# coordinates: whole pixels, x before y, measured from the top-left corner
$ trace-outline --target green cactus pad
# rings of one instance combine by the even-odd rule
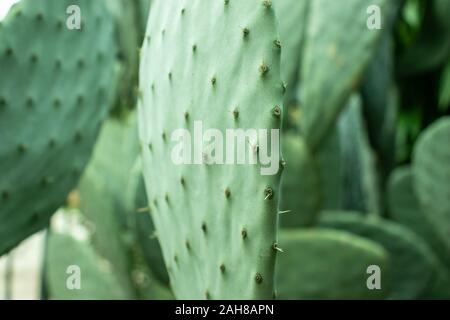
[[[391,265],[391,277],[389,299],[417,299],[430,285],[434,279],[437,262],[435,257],[423,240],[408,229],[400,225],[374,217],[371,219],[364,217],[357,213],[339,212],[328,212],[323,215],[319,223],[320,227],[333,228],[340,230],[348,231],[376,242],[383,246],[389,253]]]
[[[92,237],[93,244],[99,254],[111,262],[114,271],[128,296],[138,298],[145,284],[135,280],[133,274],[140,272],[146,276],[157,276],[161,274],[167,276],[161,280],[168,284],[167,274],[157,239],[151,238],[147,233],[154,228],[148,212],[139,212],[148,205],[146,200],[138,204],[135,199],[145,197],[145,193],[141,171],[136,163],[139,151],[139,145],[137,137],[137,124],[136,113],[134,112],[120,119],[114,118],[108,120],[104,123],[91,160],[79,184],[80,200],[81,211],[93,226],[95,231]],[[154,257],[148,265],[144,267],[148,256]],[[149,267],[152,274],[145,274]]]
[[[450,153],[449,143],[450,139],[450,117],[443,117],[428,128],[419,138],[414,149],[412,167],[414,178],[414,186],[422,207],[429,220],[434,226],[443,239],[447,241],[447,244],[450,248]]]
[[[87,162],[102,121],[107,114],[115,84],[115,64],[116,50],[113,31],[113,23],[103,1],[77,0],[51,0],[45,1],[24,0],[14,6],[0,26],[0,173],[0,254],[7,252],[25,238],[46,226],[51,215],[65,200],[67,194],[75,185]],[[70,30],[66,27],[67,9],[71,5],[78,5],[81,11],[81,30]]]
[[[397,124],[397,108],[396,93],[394,83],[394,39],[393,32],[385,32],[382,37],[377,52],[367,70],[361,88],[363,114],[367,124],[367,130],[370,142],[374,149],[378,153],[380,171],[383,175],[383,179],[387,179],[388,174],[392,169],[395,163],[396,145],[396,141],[395,137]],[[399,1],[388,1],[390,3],[398,5]]]
[[[284,213],[280,216],[280,222],[283,227],[293,228],[313,225],[320,209],[321,202],[319,178],[315,162],[307,147],[300,137],[294,134],[288,133],[283,138],[283,156],[286,161],[286,167],[282,177],[281,200],[280,210]]]
[[[133,241],[137,212],[127,210],[127,195],[125,191],[128,187],[130,174],[139,151],[139,146],[137,142],[137,122],[134,114],[125,120],[110,119],[104,123],[93,153],[92,158],[87,167],[78,187],[80,195],[80,208],[84,216],[94,225],[95,231],[92,238],[94,246],[99,254],[103,257],[112,262],[112,267],[120,280],[125,292],[131,297],[134,293],[131,276],[133,267],[132,254]]]
[[[148,203],[141,167],[139,165],[139,169],[132,173],[132,183],[130,183],[134,197],[134,201],[131,205],[130,210],[137,212],[143,211],[136,218],[136,229],[137,239],[142,249],[143,259],[149,267],[157,280],[158,280],[164,285],[169,285],[169,277],[166,269],[157,235],[151,216],[146,210]]]
[[[309,14],[300,74],[302,115],[300,119],[301,127],[309,146],[313,149],[317,148],[329,132],[352,92],[358,85],[366,66],[376,50],[377,40],[381,37],[382,30],[370,30],[367,25],[370,16],[367,12],[369,5],[374,5],[381,9],[381,17],[383,17],[387,0],[376,0],[369,3],[365,0],[349,0],[342,2],[331,0],[314,0],[311,4]]]
[[[443,238],[438,234],[420,205],[413,187],[413,176],[411,167],[402,167],[395,170],[391,175],[388,182],[387,193],[387,197],[390,216],[392,219],[404,225],[409,228],[424,239],[443,262],[450,268],[450,248]]]
[[[114,114],[120,114],[127,110],[133,109],[136,105],[138,81],[139,50],[145,34],[145,24],[147,20],[149,0],[107,0],[106,3],[113,14],[116,23],[117,37],[119,46],[120,70],[120,82],[118,86],[115,105],[113,111]]]
[[[116,279],[111,267],[106,261],[99,258],[90,244],[86,242],[77,240],[68,235],[51,233],[48,239],[46,279],[50,299],[65,300],[100,300],[123,299],[127,298],[123,293],[122,288]],[[69,285],[73,283],[70,278],[78,274],[80,275],[80,289],[74,289]]]
[[[376,164],[376,157],[370,145],[367,131],[362,112],[361,100],[358,95],[353,95],[339,120],[339,124],[343,162],[344,179],[343,184],[345,187],[343,199],[343,210],[367,212],[374,214],[381,214],[381,201],[379,187],[378,174]]]
[[[369,266],[376,265],[381,268],[381,280],[389,278],[389,261],[388,254],[383,247],[371,241],[344,231],[329,230],[320,228],[311,230],[297,230],[281,231],[280,236],[280,245],[284,252],[279,257],[277,263],[277,296],[281,299],[384,299],[389,291],[387,283],[382,281],[380,289],[368,289],[367,281],[371,274],[367,271]]]
[[[225,135],[225,129],[279,129],[281,123],[283,86],[280,74],[280,48],[272,2],[259,0],[237,1],[216,0],[212,1],[194,0],[190,1],[161,0],[153,1],[141,58],[140,83],[142,94],[139,108],[139,123],[143,170],[151,214],[154,221],[175,296],[180,299],[272,299],[274,287],[273,281],[276,252],[275,248],[278,210],[280,170],[274,175],[262,175],[260,165],[209,165],[215,157],[209,149],[200,149],[199,165],[175,165],[171,156],[177,144],[171,138],[174,130],[184,128],[193,136],[196,121],[202,121],[204,130],[215,128]],[[248,158],[253,158],[261,152],[257,142],[249,140],[246,147],[251,154]],[[280,148],[276,142],[272,147],[272,152]]]
[[[344,166],[341,155],[342,151],[342,147],[339,135],[339,129],[336,123],[331,130],[332,133],[326,138],[318,149],[314,151],[313,156],[317,164],[320,186],[321,210],[338,210],[342,208],[343,200],[343,192]]]
[[[301,52],[304,36],[304,32],[307,25],[307,15],[310,4],[310,0],[275,0],[273,3],[277,18],[281,43],[283,47],[281,58],[281,69],[282,77],[286,84],[289,92],[296,89],[297,78],[300,65],[300,60]],[[285,96],[291,96],[288,92]]]

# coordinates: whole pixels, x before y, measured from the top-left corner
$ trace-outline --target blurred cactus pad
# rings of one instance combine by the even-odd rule
[[[15,286],[24,271],[13,266],[24,265],[34,270],[37,299],[162,300],[168,299],[259,300],[359,299],[382,300],[450,299],[450,22],[450,0],[0,0],[0,299],[16,297]],[[37,246],[41,260],[32,262],[21,248],[38,233],[46,239]]]

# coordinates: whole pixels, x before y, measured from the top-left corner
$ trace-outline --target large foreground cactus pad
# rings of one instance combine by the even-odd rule
[[[229,143],[225,139],[226,129],[279,129],[283,88],[280,73],[280,43],[277,36],[275,18],[271,1],[250,0],[246,1],[200,0],[182,1],[162,0],[153,1],[141,60],[140,83],[142,98],[139,109],[139,124],[144,173],[150,209],[157,231],[173,289],[177,298],[200,299],[232,298],[237,299],[266,299],[272,297],[276,246],[277,208],[281,170],[275,170],[273,175],[262,175],[263,166],[250,164],[251,159],[260,159],[265,152],[263,140],[243,139],[247,155],[244,164],[220,164],[220,155]],[[194,136],[199,120],[204,130],[217,129],[202,148]],[[190,164],[177,165],[172,156],[179,145],[186,147],[184,155],[191,153]],[[184,129],[191,135],[191,139],[185,139],[183,145],[172,140],[176,129]],[[223,147],[216,144],[214,150],[209,149],[212,142],[219,140],[224,136]],[[271,144],[271,152],[279,152],[278,139]]]

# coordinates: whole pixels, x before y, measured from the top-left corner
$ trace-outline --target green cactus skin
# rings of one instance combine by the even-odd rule
[[[142,36],[145,36],[145,30],[147,25],[148,17],[149,12],[152,0],[133,0],[138,2],[137,9],[138,7],[138,12],[140,15],[139,19],[140,23],[140,27],[142,31]]]
[[[384,248],[376,243],[344,231],[328,230],[319,228],[308,230],[292,230],[280,232],[280,245],[285,252],[279,256],[277,263],[277,294],[280,299],[382,299],[386,297],[389,291],[387,283],[382,281],[381,290],[368,290],[367,285],[367,279],[371,275],[367,273],[367,268],[372,265],[378,265],[382,271],[382,279],[389,278],[389,261],[388,254]]]
[[[424,27],[412,46],[404,54],[400,59],[399,68],[402,74],[408,75],[422,73],[432,69],[436,69],[441,65],[447,63],[450,57],[450,43],[448,40],[450,36],[450,23],[448,18],[450,14],[450,1],[442,0],[427,1],[428,12],[423,23]]]
[[[292,228],[313,225],[320,210],[321,202],[321,193],[319,176],[315,161],[308,148],[299,136],[288,132],[283,138],[282,147],[283,145],[283,157],[288,160],[283,174],[281,194],[281,203],[280,208],[283,212],[287,211],[280,216],[280,222],[282,227]]]
[[[317,165],[320,184],[321,202],[321,210],[337,210],[342,208],[343,200],[343,185],[344,173],[343,169],[344,165],[341,157],[342,147],[339,135],[339,129],[336,123],[331,130],[332,134],[325,138],[319,149],[312,151]]]
[[[310,5],[311,0],[274,0],[273,2],[278,24],[281,43],[283,48],[281,56],[281,71],[282,77],[287,86],[287,91],[285,95],[286,99],[292,100],[292,96],[296,94],[296,86],[298,79],[298,71],[300,68],[300,53],[302,52],[302,48],[307,21],[308,10]]]
[[[380,215],[382,211],[381,207],[380,184],[378,177],[376,162],[376,157],[370,145],[367,131],[362,112],[361,100],[359,95],[353,95],[339,120],[339,128],[343,161],[342,161],[344,174],[343,185],[345,187],[343,199],[343,210],[366,212]]]
[[[450,61],[449,61],[442,72],[439,91],[439,106],[440,110],[445,111],[449,109],[450,107]]]
[[[104,123],[91,160],[79,184],[80,202],[81,211],[95,230],[92,236],[92,242],[99,255],[111,262],[111,266],[121,283],[123,290],[129,298],[142,298],[146,291],[146,281],[137,282],[133,275],[141,274],[151,278],[165,271],[164,264],[157,239],[150,238],[147,233],[154,228],[149,214],[138,210],[147,206],[147,201],[137,204],[135,199],[145,197],[145,193],[141,171],[136,163],[139,152],[139,146],[137,134],[137,120],[136,113],[132,112],[126,117],[109,119]],[[151,264],[146,265],[148,255],[152,256]],[[151,288],[148,293],[153,294]],[[145,236],[142,235],[145,227]],[[166,275],[165,284],[168,280]]]
[[[348,231],[371,240],[380,244],[389,252],[391,271],[391,278],[390,291],[388,299],[402,299],[406,300],[419,298],[425,291],[433,283],[438,262],[436,258],[424,241],[408,229],[400,225],[374,217],[370,220],[359,213],[341,212],[328,212],[323,214],[319,222],[319,226],[327,228],[334,228],[340,230]],[[387,281],[382,279],[382,283]]]
[[[132,247],[135,240],[133,230],[137,211],[127,210],[126,190],[128,187],[130,174],[139,151],[139,146],[137,142],[137,126],[136,115],[132,114],[125,120],[112,119],[105,121],[95,147],[92,157],[78,186],[80,197],[80,208],[83,214],[95,228],[95,232],[92,237],[94,248],[106,259],[112,262],[114,273],[118,275],[124,292],[131,297],[136,293],[133,287],[131,277],[133,265],[133,256]]]
[[[13,8],[0,26],[0,173],[0,254],[7,252],[25,238],[46,226],[51,215],[65,200],[67,194],[74,187],[88,160],[102,121],[107,114],[116,80],[115,67],[116,50],[113,33],[113,23],[103,1],[75,0],[49,0],[45,1],[23,0]],[[66,10],[69,5],[78,5],[82,11],[82,30],[68,30],[66,26]]]
[[[169,286],[169,276],[166,269],[156,231],[151,217],[148,212],[143,212],[136,217],[136,228],[137,238],[142,249],[143,259],[149,267],[157,280],[161,282],[161,284]],[[134,197],[134,202],[132,207],[134,211],[140,211],[148,207],[148,202],[142,172],[141,165],[138,171],[133,173],[133,180],[131,187],[135,190],[133,191]],[[154,234],[149,237],[149,230],[154,230]]]
[[[389,178],[387,190],[388,196],[387,196],[389,211],[391,218],[409,228],[426,241],[441,262],[438,267],[436,280],[424,294],[422,298],[434,298],[439,299],[446,298],[450,298],[450,287],[448,269],[450,266],[450,249],[434,228],[427,218],[421,207],[413,188],[413,176],[411,167],[400,167],[395,170]]]
[[[65,300],[107,300],[124,299],[127,297],[124,293],[121,286],[117,280],[108,263],[97,256],[93,248],[87,242],[79,241],[68,235],[51,233],[48,240],[46,271],[46,282],[50,299]],[[71,274],[67,273],[69,266],[77,266],[80,268],[81,284],[81,290],[69,290],[66,285]]]
[[[344,192],[343,187],[343,165],[341,155],[341,142],[339,138],[339,132],[337,126],[335,128],[335,134],[329,136],[318,150],[313,154],[300,135],[288,131],[283,138],[283,156],[286,161],[286,166],[282,181],[281,204],[280,208],[283,213],[280,218],[281,226],[285,228],[295,228],[311,226],[315,223],[322,210],[338,210],[342,208]]]
[[[379,48],[367,70],[360,90],[363,102],[363,112],[367,125],[367,131],[371,145],[378,154],[380,171],[384,183],[395,164],[396,130],[397,110],[398,110],[394,80],[394,41],[392,32],[385,32],[381,38]],[[397,1],[390,1],[390,3],[397,3]]]
[[[147,18],[150,0],[108,0],[106,2],[114,17],[116,24],[117,40],[119,45],[120,69],[120,82],[118,86],[115,105],[112,111],[114,114],[119,115],[128,110],[133,109],[136,105],[138,81],[139,55],[139,50],[145,34],[145,25]]]
[[[314,0],[311,4],[308,17],[308,26],[305,37],[304,52],[301,59],[300,84],[300,91],[302,110],[300,121],[302,131],[309,146],[314,150],[318,147],[328,134],[354,89],[358,86],[360,79],[370,59],[376,51],[376,46],[383,30],[370,30],[366,27],[369,16],[367,12],[368,4],[367,0],[349,0],[344,3],[331,0]],[[370,5],[378,5],[384,15],[386,8],[386,0],[371,1]]]
[[[443,117],[426,129],[419,138],[414,148],[413,155],[413,163],[412,167],[414,178],[414,187],[422,207],[428,218],[442,238],[447,241],[447,244],[450,248],[450,202],[449,198],[450,192],[450,150],[449,146],[450,136],[450,117]]]
[[[413,186],[413,174],[410,166],[397,168],[392,174],[389,179],[387,191],[388,195],[387,197],[390,217],[394,220],[406,226],[427,241],[430,246],[436,253],[443,263],[450,269],[450,248],[443,238],[436,231],[434,227],[429,220],[428,217],[421,207]]]
[[[224,133],[227,128],[252,128],[279,129],[284,88],[280,74],[280,46],[277,34],[275,16],[271,1],[254,0],[242,1],[205,1],[195,0],[187,2],[162,0],[153,1],[141,58],[140,87],[143,94],[138,110],[143,169],[151,214],[154,221],[175,296],[179,299],[269,299],[273,297],[276,249],[280,171],[274,176],[262,176],[258,165],[173,165],[171,158],[172,147],[176,145],[170,142],[171,134],[175,129],[186,128],[192,133],[193,121],[202,120],[204,128],[215,128]]]

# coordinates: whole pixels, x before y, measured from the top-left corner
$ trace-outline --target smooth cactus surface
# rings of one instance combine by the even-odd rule
[[[389,179],[387,191],[387,198],[390,217],[394,220],[409,228],[424,239],[436,253],[443,263],[450,267],[450,249],[444,238],[438,233],[437,233],[426,212],[422,209],[413,186],[414,177],[410,166],[397,168],[391,175]]]
[[[301,138],[294,134],[288,133],[283,137],[283,156],[288,160],[283,175],[282,180],[281,201],[280,208],[283,213],[280,217],[281,226],[291,228],[312,225],[315,221],[321,206],[321,193],[319,175],[315,161],[308,148]]]
[[[396,144],[395,133],[398,110],[394,74],[395,57],[394,44],[394,37],[392,33],[385,30],[381,38],[376,52],[372,61],[369,65],[365,74],[360,90],[362,98],[363,115],[366,123],[369,139],[374,149],[378,152],[380,171],[384,180],[387,176],[395,164],[395,150]],[[399,1],[389,1],[389,4],[398,5]],[[392,11],[397,12],[397,7]]]
[[[343,172],[343,187],[346,188],[342,205],[345,210],[366,212],[374,214],[381,214],[381,210],[380,205],[381,201],[380,196],[380,182],[378,181],[376,156],[370,144],[367,129],[364,120],[360,97],[355,94],[350,100],[339,121],[339,132],[340,132]]]
[[[417,299],[433,283],[437,266],[436,258],[424,241],[408,229],[392,222],[378,219],[366,219],[357,213],[339,212],[327,212],[321,217],[320,226],[328,228],[334,228],[340,230],[348,231],[376,242],[383,246],[389,253],[391,269],[391,279],[384,278],[382,281],[391,283],[388,299]]]
[[[383,276],[389,277],[389,259],[387,251],[379,244],[347,232],[317,228],[308,230],[292,230],[280,232],[280,244],[284,252],[277,260],[277,282],[278,286],[277,295],[279,299],[382,299],[388,295],[389,285],[382,285],[380,290],[369,290],[367,286],[367,270],[370,266],[377,265],[383,270]]]
[[[163,285],[169,286],[169,278],[163,257],[155,228],[150,213],[146,210],[148,203],[144,181],[142,175],[141,165],[137,165],[136,171],[133,171],[130,186],[131,194],[134,195],[133,201],[129,205],[129,210],[140,212],[136,218],[136,234],[137,240],[142,249],[142,256],[144,261],[148,265],[156,279]],[[149,236],[149,232],[153,233]]]
[[[48,240],[47,264],[46,275],[48,289],[50,298],[60,300],[73,300],[84,299],[104,300],[125,299],[125,295],[123,289],[113,273],[110,265],[99,257],[89,243],[84,241],[78,240],[66,234],[50,234]],[[80,290],[76,290],[78,282]],[[76,280],[77,274],[80,281]],[[70,279],[70,275],[75,276]]]
[[[92,157],[80,182],[78,188],[80,196],[80,208],[82,213],[94,226],[94,232],[92,238],[93,245],[100,254],[109,261],[113,261],[112,268],[119,277],[124,292],[131,296],[134,294],[132,284],[131,274],[133,267],[133,246],[136,226],[137,210],[128,209],[127,189],[131,187],[130,175],[139,152],[139,146],[137,142],[137,122],[133,114],[122,120],[113,118],[105,122],[95,147]]]
[[[367,26],[368,13],[367,15],[368,4],[367,0],[350,0],[343,3],[332,0],[313,0],[311,4],[308,16],[308,27],[306,31],[303,56],[301,61],[300,82],[302,113],[300,120],[301,128],[310,147],[314,149],[318,147],[329,132],[346,103],[354,88],[357,87],[363,72],[371,57],[383,30],[369,30]],[[370,3],[381,9],[381,15],[386,11],[386,0],[377,0]],[[330,23],[334,26],[330,30]]]
[[[343,188],[343,182],[344,176],[342,159],[341,155],[342,149],[338,126],[336,123],[331,130],[331,134],[326,138],[318,149],[312,152],[317,165],[320,185],[321,205],[321,210],[333,210],[342,208],[344,191]]]
[[[168,283],[167,275],[157,239],[148,235],[154,228],[149,213],[144,209],[147,205],[143,181],[138,159],[139,149],[136,112],[132,112],[120,119],[115,117],[109,119],[104,123],[91,160],[78,186],[80,197],[80,208],[83,216],[87,218],[93,230],[92,243],[99,255],[111,262],[111,268],[122,286],[122,291],[130,298],[159,298],[159,288]],[[161,285],[157,284],[156,278],[160,279]]]
[[[140,89],[142,93],[139,108],[139,126],[143,168],[150,210],[154,221],[175,296],[182,299],[270,299],[273,295],[276,250],[280,170],[276,175],[261,175],[260,165],[175,165],[170,158],[174,144],[171,140],[173,130],[184,128],[193,133],[194,121],[202,121],[203,128],[216,128],[225,134],[225,130],[235,128],[278,129],[280,125],[283,87],[280,75],[280,58],[281,50],[276,28],[275,16],[271,1],[250,0],[246,1],[169,1],[153,1],[142,52],[140,75]],[[259,148],[252,148],[256,155]]]
[[[0,173],[0,254],[8,251],[26,237],[45,227],[54,211],[63,204],[68,193],[75,185],[88,159],[102,121],[106,117],[116,81],[114,68],[116,53],[113,32],[113,22],[103,1],[75,0],[53,0],[45,1],[23,0],[12,9],[0,26]],[[66,26],[66,9],[72,4],[83,8],[81,30],[69,30]]]
[[[417,143],[414,150],[413,162],[414,186],[418,197],[422,206],[428,217],[442,237],[450,246],[450,204],[449,200],[450,190],[450,150],[449,146],[450,136],[450,117],[443,117],[431,126],[422,134]]]

